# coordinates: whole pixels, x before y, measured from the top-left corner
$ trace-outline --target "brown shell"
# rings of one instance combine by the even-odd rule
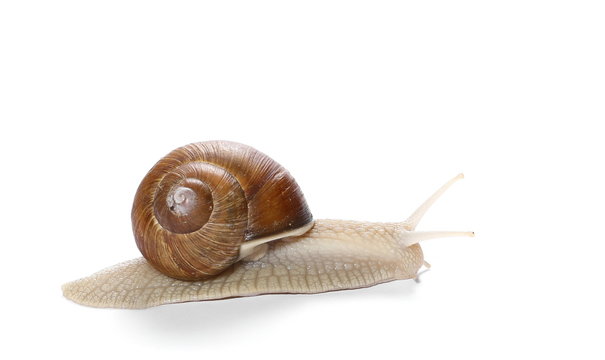
[[[200,280],[219,273],[238,260],[241,242],[275,235],[300,228],[312,222],[312,216],[301,191],[294,179],[283,167],[264,154],[246,145],[224,141],[210,141],[190,144],[174,150],[154,165],[142,181],[136,193],[132,211],[133,229],[138,248],[146,259],[157,269],[168,276],[184,280]]]

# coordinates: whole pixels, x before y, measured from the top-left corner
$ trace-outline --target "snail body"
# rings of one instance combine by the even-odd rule
[[[380,223],[338,220],[314,220],[298,186],[288,172],[265,155],[245,145],[227,142],[196,143],[175,150],[153,167],[139,186],[133,208],[133,228],[137,244],[144,257],[119,264],[63,286],[64,295],[75,302],[93,307],[144,308],[164,304],[248,296],[272,293],[313,293],[366,287],[389,281],[414,278],[425,263],[419,241],[435,237],[458,236],[473,236],[471,232],[419,232],[414,229],[426,211],[451,184],[463,176],[458,175],[442,187],[403,222]],[[245,167],[250,160],[258,166],[251,170]],[[228,245],[215,244],[226,236]],[[235,223],[215,223],[225,218]],[[210,175],[199,175],[202,170],[209,171]],[[194,245],[187,239],[192,233]],[[212,260],[223,255],[226,260]],[[202,254],[208,247],[211,254]],[[228,200],[221,205],[217,200]],[[266,211],[263,204],[270,204]]]

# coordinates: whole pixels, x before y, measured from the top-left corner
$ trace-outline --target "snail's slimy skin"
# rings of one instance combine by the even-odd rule
[[[192,282],[173,279],[152,268],[145,259],[141,258],[121,263],[85,278],[63,285],[64,296],[80,304],[96,307],[125,308],[136,309],[166,304],[278,293],[314,293],[366,287],[394,280],[415,278],[423,262],[423,252],[418,244],[408,245],[406,223],[375,223],[334,220],[317,220],[314,227],[306,234],[268,243],[268,249],[264,256],[256,261],[240,261],[224,272],[210,279]]]
[[[449,187],[464,176],[460,173],[440,188],[430,197],[405,221],[397,223],[377,223],[337,220],[318,220],[313,224],[304,226],[282,234],[289,237],[278,239],[271,236],[244,243],[239,250],[239,260],[220,273],[204,280],[186,281],[167,276],[154,268],[143,257],[119,264],[82,279],[62,285],[64,296],[80,304],[97,307],[140,309],[165,304],[219,299],[275,293],[297,293],[306,294],[367,287],[390,281],[417,277],[419,268],[424,264],[423,255],[419,242],[427,239],[456,236],[475,236],[472,232],[435,231],[421,232],[414,230],[426,212]]]

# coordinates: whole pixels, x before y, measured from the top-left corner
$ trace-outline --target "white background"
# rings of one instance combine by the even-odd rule
[[[142,356],[146,358],[289,358],[430,359],[604,358],[605,251],[604,132],[599,125],[605,118],[605,8],[601,1],[165,1],[4,1],[0,3],[1,239],[1,358],[49,357],[103,359]],[[253,145],[287,167],[301,186],[316,218],[339,218],[378,221],[402,220],[442,183],[463,170],[467,178],[452,188],[427,215],[418,230],[474,230],[478,237],[435,240],[424,244],[425,256],[434,267],[417,282],[400,281],[360,290],[314,295],[278,295],[166,306],[142,311],[105,310],[82,307],[62,298],[61,284],[139,255],[130,230],[130,204],[142,176],[165,153],[188,142],[225,138]]]

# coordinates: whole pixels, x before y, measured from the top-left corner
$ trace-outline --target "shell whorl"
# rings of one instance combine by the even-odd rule
[[[301,190],[287,170],[266,155],[246,145],[223,141],[212,141],[186,145],[171,152],[155,164],[142,181],[136,193],[132,211],[133,230],[138,248],[151,265],[166,275],[183,280],[200,280],[219,273],[238,260],[241,242],[277,235],[307,226],[313,219]]]

